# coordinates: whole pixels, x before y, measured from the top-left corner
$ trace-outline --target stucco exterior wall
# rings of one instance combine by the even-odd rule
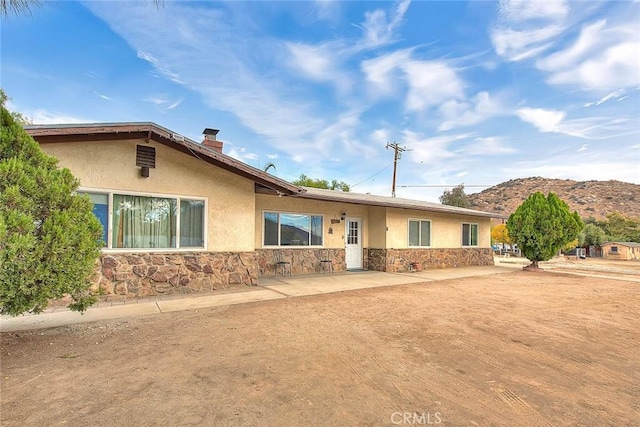
[[[607,243],[602,245],[602,251],[604,259],[627,260],[640,260],[640,247],[632,246],[628,246],[623,244],[617,243]],[[617,247],[617,252],[612,252],[612,247]]]
[[[141,140],[122,141],[56,143],[41,144],[42,149],[48,154],[58,158],[60,165],[69,168],[74,175],[80,179],[82,189],[98,189],[114,191],[130,191],[158,195],[203,197],[207,199],[207,251],[254,251],[254,235],[246,230],[254,230],[255,210],[254,186],[253,182],[157,143],[148,144]],[[156,148],[156,168],[150,170],[150,178],[140,177],[140,168],[136,167],[136,145],[150,145]]]
[[[387,239],[387,227],[386,208],[382,207],[377,207],[371,206],[369,210],[368,232],[369,236],[369,247],[376,248],[385,248]]]
[[[314,200],[291,197],[283,197],[261,194],[256,194],[255,215],[255,248],[263,248],[263,211],[320,215],[324,216],[323,224],[324,248],[344,249],[345,221],[332,224],[331,220],[340,220],[342,212],[346,213],[348,217],[358,217],[364,220],[363,225],[365,229],[362,245],[367,246],[370,233],[366,228],[368,223],[369,208],[366,206]],[[333,229],[329,235],[329,228]]]
[[[331,219],[340,219],[341,212],[346,212],[348,217],[359,217],[363,219],[363,248],[385,249],[398,248],[408,248],[408,219],[422,219],[431,221],[431,248],[462,248],[462,223],[478,224],[478,247],[489,248],[491,244],[490,235],[490,219],[476,217],[410,210],[321,201],[291,197],[280,197],[261,194],[256,194],[255,241],[255,248],[262,248],[263,211],[273,211],[324,215],[324,246],[328,248],[344,248],[344,221],[337,224],[331,224]],[[329,227],[333,228],[333,234],[328,233]]]
[[[457,215],[451,215],[439,213],[388,208],[387,211],[387,224],[388,230],[387,235],[386,248],[408,248],[408,219],[431,220],[431,248],[462,248],[462,223],[473,223],[478,224],[478,247],[488,248],[491,244],[490,235],[490,219]]]

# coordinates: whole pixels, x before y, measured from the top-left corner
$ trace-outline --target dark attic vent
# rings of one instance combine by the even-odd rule
[[[146,168],[155,168],[155,161],[156,157],[155,148],[150,146],[137,145],[136,156],[136,166]]]

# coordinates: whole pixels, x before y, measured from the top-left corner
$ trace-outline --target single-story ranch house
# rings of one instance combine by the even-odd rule
[[[365,269],[392,272],[445,267],[493,265],[490,237],[490,219],[494,214],[414,200],[300,187],[243,163],[222,153],[222,142],[216,139],[217,130],[206,129],[203,143],[195,142],[153,123],[109,123],[101,124],[46,125],[27,126],[26,130],[48,154],[54,156],[80,180],[80,192],[88,195],[94,203],[94,211],[104,227],[104,246],[95,280],[107,293],[131,297],[215,289],[235,284],[257,285],[260,276],[276,274],[276,261],[288,262],[279,273],[301,274],[320,271],[322,265],[332,266],[334,271]]]

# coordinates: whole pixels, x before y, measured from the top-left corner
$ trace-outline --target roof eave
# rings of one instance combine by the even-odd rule
[[[346,197],[341,197],[329,194],[322,194],[307,192],[300,194],[299,197],[309,199],[347,203],[361,205],[386,207],[417,210],[432,212],[438,212],[466,216],[472,216],[489,218],[502,219],[506,218],[505,216],[492,213],[462,208],[448,207],[446,205],[438,206],[426,206],[417,204],[398,202],[397,199],[386,201],[380,200],[370,201]]]

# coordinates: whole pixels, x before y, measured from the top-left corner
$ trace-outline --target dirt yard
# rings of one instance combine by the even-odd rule
[[[640,425],[640,283],[553,273],[529,273],[516,270],[496,275],[264,302],[38,331],[2,334],[1,426],[147,426],[151,425],[254,426],[337,426],[420,425],[467,426],[621,426]]]

